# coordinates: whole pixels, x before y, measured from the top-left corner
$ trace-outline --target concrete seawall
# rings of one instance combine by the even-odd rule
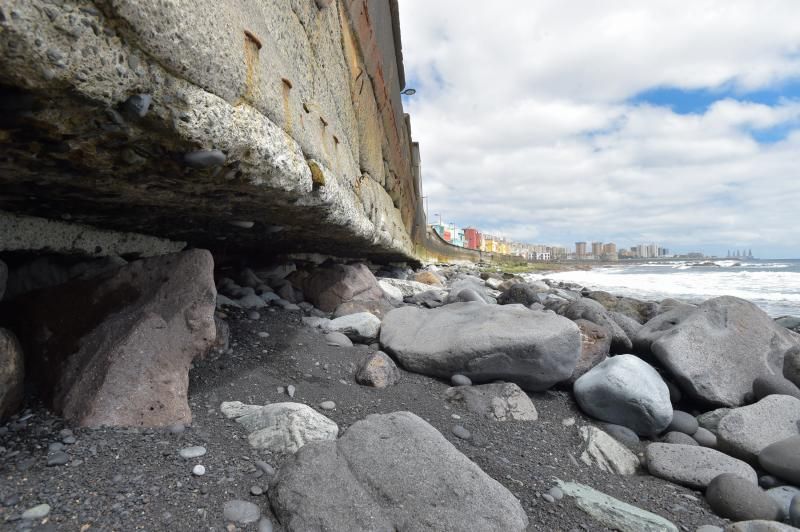
[[[9,0],[0,7],[0,146],[5,156],[0,161],[1,211],[185,241],[192,246],[257,254],[303,251],[384,261],[413,259],[426,241],[420,219],[419,151],[411,138],[409,117],[403,112],[400,91],[405,87],[396,0],[283,0],[263,2],[253,0],[79,1]]]

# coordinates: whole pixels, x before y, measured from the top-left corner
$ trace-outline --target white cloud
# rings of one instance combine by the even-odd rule
[[[475,225],[526,241],[616,240],[623,244],[654,240],[676,247],[760,247],[800,257],[800,225],[795,211],[800,199],[796,175],[800,165],[800,133],[770,144],[756,142],[753,135],[774,128],[800,128],[800,101],[788,97],[773,105],[741,101],[737,96],[745,91],[777,87],[800,77],[800,35],[796,29],[794,0],[763,3],[752,1],[642,2],[540,1],[473,2],[402,0],[400,4],[406,73],[419,92],[407,101],[414,136],[421,144],[424,192],[429,196],[430,212],[462,225]],[[660,87],[719,91],[720,98],[701,114],[677,114],[668,108],[630,101],[639,92]]]

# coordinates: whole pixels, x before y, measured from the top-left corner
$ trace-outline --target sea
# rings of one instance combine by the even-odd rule
[[[588,271],[568,271],[541,275],[535,274],[526,275],[530,280],[544,278],[575,283],[591,289],[607,291],[613,294],[648,300],[662,300],[666,298],[674,298],[691,302],[701,302],[712,297],[728,295],[746,299],[756,304],[772,317],[790,316],[800,316],[800,259],[755,259],[727,260],[664,260],[626,265],[598,266]]]

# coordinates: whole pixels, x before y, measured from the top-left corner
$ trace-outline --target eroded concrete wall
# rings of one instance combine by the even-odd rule
[[[0,4],[0,178],[0,209],[13,212],[165,237],[208,248],[268,253],[306,251],[398,261],[414,257],[413,232],[418,232],[419,172],[414,168],[409,123],[400,100],[403,78],[396,3],[385,0],[142,0],[135,2],[124,0],[3,0]],[[190,156],[198,150],[217,150]]]

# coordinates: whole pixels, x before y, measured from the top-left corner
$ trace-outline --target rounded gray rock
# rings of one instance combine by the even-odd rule
[[[780,520],[784,520],[789,518],[791,503],[794,498],[800,494],[800,489],[792,486],[779,486],[767,490],[766,493],[777,502],[781,510]]]
[[[712,449],[703,447],[660,443],[653,443],[648,446],[645,453],[648,470],[654,476],[676,483],[695,488],[703,488],[709,485],[715,478],[727,473],[734,475],[757,487],[757,476],[752,467],[744,462]]]
[[[777,503],[754,483],[734,474],[726,473],[718,476],[709,483],[705,495],[708,503],[715,513],[722,517],[737,521],[760,520],[777,520],[780,514],[780,509]]]
[[[223,515],[226,520],[244,524],[253,523],[259,520],[260,516],[260,508],[255,504],[247,501],[239,500],[232,500],[225,503],[223,509]]]
[[[463,375],[459,374],[454,374],[450,379],[452,386],[468,386],[472,385],[472,380],[467,377]]]
[[[676,444],[693,446],[700,445],[693,437],[686,434],[682,432],[672,431],[667,433],[662,437],[661,442],[669,444]]]
[[[673,410],[673,417],[667,429],[669,431],[674,431],[683,433],[692,436],[699,427],[697,419],[689,413],[678,410]]]
[[[638,434],[649,436],[662,432],[671,422],[673,411],[667,386],[653,367],[634,355],[618,355],[604,361],[593,368],[575,382],[573,390],[576,400],[583,411],[598,419],[630,428]]]
[[[766,376],[760,376],[755,379],[753,383],[753,393],[757,401],[770,395],[788,395],[793,397],[800,398],[800,388],[784,377],[777,375],[770,375]]]
[[[605,432],[618,441],[628,447],[637,447],[640,443],[640,438],[636,433],[627,427],[620,425],[609,423],[601,423],[600,426]]]
[[[779,441],[767,446],[759,453],[758,458],[759,463],[766,471],[795,485],[800,485],[800,435],[796,435]]]
[[[755,404],[734,409],[721,419],[717,431],[717,436],[721,449],[733,455],[748,461],[755,461],[760,452],[765,448],[770,445],[798,434],[798,422],[800,422],[800,399],[783,395],[769,395]]]
[[[221,150],[200,150],[184,154],[184,161],[187,165],[198,168],[223,165],[226,159],[226,155]]]
[[[697,431],[691,437],[700,445],[704,447],[712,448],[712,449],[717,447],[717,437],[710,431],[700,426]]]
[[[343,332],[333,331],[335,332],[330,332],[325,335],[325,340],[327,345],[335,347],[353,347],[353,343]]]
[[[800,527],[800,495],[796,495],[792,500],[790,504],[789,511],[789,521],[791,525],[796,527]]]
[[[197,458],[206,455],[206,448],[201,446],[192,446],[190,447],[184,448],[179,451],[179,454],[182,458],[187,459]]]
[[[461,425],[455,425],[451,430],[453,434],[457,437],[461,439],[468,440],[471,438],[471,432]]]

